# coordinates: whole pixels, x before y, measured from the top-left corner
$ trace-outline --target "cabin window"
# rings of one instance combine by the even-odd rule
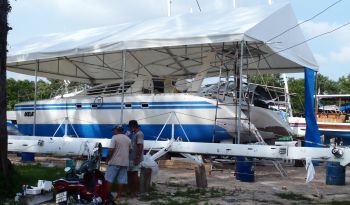
[[[149,106],[149,104],[147,103],[142,103],[141,106],[143,108],[148,108]]]
[[[164,93],[164,80],[153,80],[154,92],[154,93],[158,94],[156,93]]]
[[[82,104],[76,104],[76,109],[81,109],[82,108]]]
[[[98,108],[98,104],[94,103],[92,105],[91,103],[91,108],[95,109]]]
[[[124,104],[125,108],[131,108],[132,106],[132,104],[130,103],[126,103]]]

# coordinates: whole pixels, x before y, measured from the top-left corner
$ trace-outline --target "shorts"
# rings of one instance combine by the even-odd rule
[[[128,183],[127,176],[127,172],[128,168],[127,166],[109,165],[105,174],[105,178],[107,182],[113,183],[116,177],[117,177],[117,183],[120,184],[126,184]]]
[[[135,165],[133,160],[130,160],[129,162],[129,166],[128,171],[140,171],[141,165],[141,163],[140,163],[137,165]]]

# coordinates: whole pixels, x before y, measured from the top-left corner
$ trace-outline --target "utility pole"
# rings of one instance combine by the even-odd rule
[[[4,181],[6,190],[11,190],[11,175],[10,168],[11,164],[7,157],[8,147],[7,121],[6,111],[7,105],[6,79],[6,69],[7,47],[7,36],[10,29],[8,25],[8,13],[10,12],[11,8],[8,0],[0,0],[0,171],[3,176]]]

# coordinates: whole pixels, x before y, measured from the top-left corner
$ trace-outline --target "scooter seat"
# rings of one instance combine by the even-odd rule
[[[62,180],[72,184],[77,184],[82,183],[78,180],[80,179],[72,178],[67,178],[65,179],[60,179]]]

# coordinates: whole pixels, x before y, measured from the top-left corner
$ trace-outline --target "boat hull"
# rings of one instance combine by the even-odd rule
[[[325,135],[327,137],[333,137],[350,138],[350,123],[346,123],[328,122],[317,122],[319,130],[321,135]],[[303,137],[305,136],[306,126],[305,118],[304,118],[292,117],[294,118],[289,118],[289,122],[292,129],[298,136]]]
[[[284,136],[289,136],[293,134],[293,132],[288,123],[284,121],[284,120],[280,115],[278,112],[271,110],[259,107],[253,106],[251,106],[249,112],[251,121],[263,135],[265,139],[272,139]]]
[[[145,139],[150,140],[156,139],[166,122],[168,121],[159,139],[169,139],[171,136],[171,124],[174,123],[175,127],[175,137],[187,142],[187,136],[189,141],[198,142],[218,142],[232,138],[236,130],[233,122],[228,119],[235,116],[233,107],[221,106],[217,109],[217,123],[215,123],[216,101],[202,97],[188,94],[137,94],[133,95],[125,96],[124,103],[122,124],[126,124],[130,120],[137,120],[145,134]],[[34,115],[34,107],[33,102],[23,103],[16,105],[16,116],[19,130],[25,135],[60,136],[64,135],[64,126],[60,126],[66,118],[69,120],[68,135],[74,135],[85,138],[110,138],[112,135],[112,127],[120,123],[121,115],[121,96],[100,97],[88,96],[82,97],[77,97],[38,101],[36,108],[36,118],[35,133],[33,133]],[[241,133],[249,133],[248,126],[241,126]],[[171,113],[175,113],[176,118],[169,118]],[[214,130],[215,125],[215,138],[213,138]],[[243,113],[242,118],[245,117]]]

